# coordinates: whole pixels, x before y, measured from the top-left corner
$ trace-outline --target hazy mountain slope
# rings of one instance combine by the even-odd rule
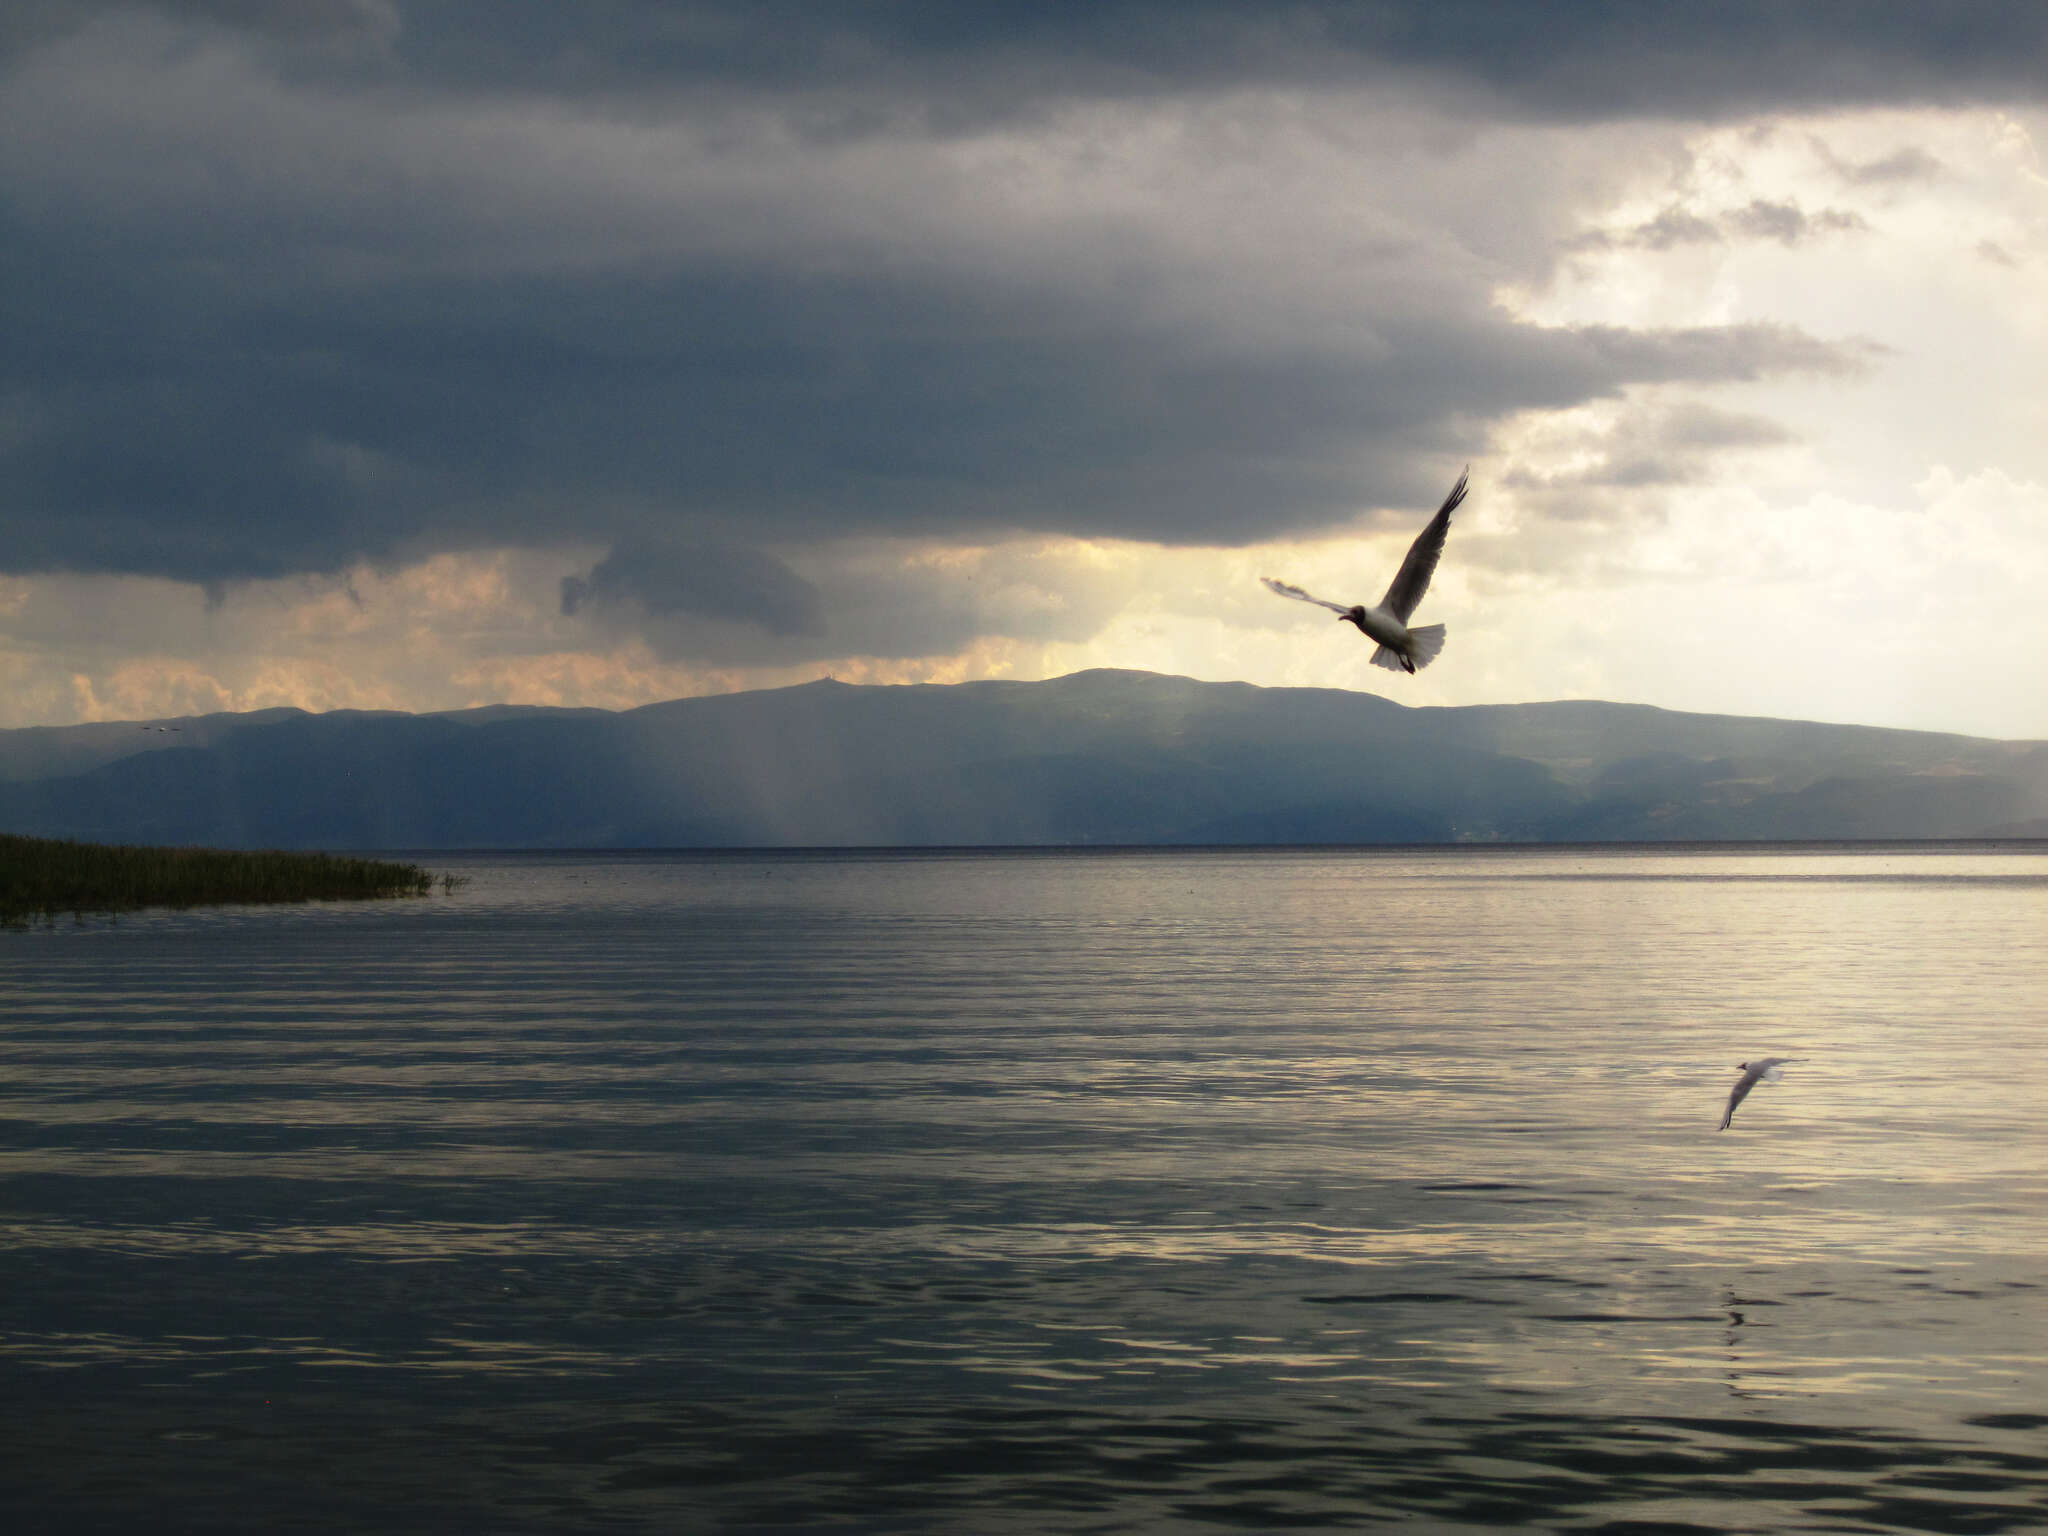
[[[2048,818],[2048,744],[1714,716],[1587,702],[1416,710],[1370,694],[1203,683],[1136,672],[1094,671],[1045,682],[875,688],[832,683],[666,703],[624,712],[506,707],[433,715],[280,711],[192,718],[176,733],[121,724],[0,733],[0,829],[112,841],[333,848],[918,845],[1970,836]]]
[[[142,753],[212,745],[234,732],[291,718],[305,718],[302,710],[279,708],[248,713],[169,718],[145,722],[104,722],[65,727],[34,727],[0,731],[0,782],[18,782],[81,774],[100,766]]]

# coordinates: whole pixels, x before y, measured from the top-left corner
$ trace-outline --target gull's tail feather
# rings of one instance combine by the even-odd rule
[[[1445,643],[1446,625],[1436,624],[1409,629],[1409,643],[1404,650],[1380,645],[1370,659],[1373,664],[1387,669],[1413,673],[1426,666],[1440,654]]]

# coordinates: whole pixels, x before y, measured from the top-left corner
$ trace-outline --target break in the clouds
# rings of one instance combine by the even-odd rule
[[[406,0],[29,1],[0,21],[0,572],[162,612],[160,646],[204,676],[243,675],[223,616],[295,591],[358,591],[362,667],[389,666],[376,603],[468,588],[447,573],[516,569],[505,591],[529,636],[450,618],[461,698],[415,684],[372,695],[421,706],[463,702],[551,661],[544,693],[577,701],[576,681],[641,666],[645,689],[773,680],[810,663],[956,676],[1118,658],[1188,561],[1405,529],[1474,460],[1476,496],[1457,554],[1524,581],[1597,526],[1621,569],[1685,498],[1762,469],[1793,499],[1826,486],[1841,413],[1915,376],[1917,334],[1864,275],[1924,257],[1931,220],[2022,290],[2043,248],[2028,149],[1929,137],[1924,125],[2031,108],[2048,65],[2048,15],[2002,4],[1669,7],[1670,14],[1540,4],[434,4]],[[2020,437],[2026,391],[1919,451],[1894,429],[1836,488],[1900,504],[1960,443]],[[1183,630],[1185,671],[1252,674],[1246,627]],[[105,679],[101,652],[49,650],[24,617],[7,665]]]

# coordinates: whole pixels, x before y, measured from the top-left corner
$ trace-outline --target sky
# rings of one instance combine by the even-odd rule
[[[499,702],[609,707],[818,679],[887,683],[1044,678],[1104,665],[1277,686],[1352,687],[1427,706],[1595,697],[1678,708],[2048,739],[2048,10],[2030,0],[1647,6],[1495,0],[1101,0],[1097,3],[447,0],[16,0],[0,36],[0,728],[275,707],[441,710]],[[1472,487],[1416,621],[1449,626],[1443,658],[1414,678],[1374,669],[1356,631],[1259,586],[1267,574],[1341,601],[1377,601],[1414,534],[1468,463]]]

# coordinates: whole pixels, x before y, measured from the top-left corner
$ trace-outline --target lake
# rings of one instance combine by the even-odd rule
[[[123,915],[0,934],[1,1498],[19,1531],[1209,1531],[1221,1529],[1988,1532],[2048,1529],[2048,850],[1939,846],[423,855],[470,883],[418,901]],[[1799,1058],[1715,1130],[1740,1061]]]

